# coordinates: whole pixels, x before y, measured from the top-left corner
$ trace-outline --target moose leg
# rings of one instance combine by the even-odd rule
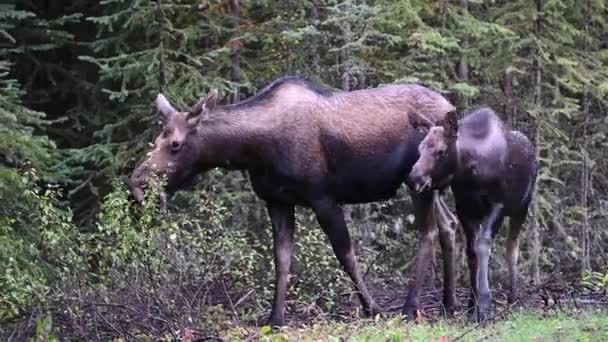
[[[477,257],[475,251],[475,244],[477,232],[480,226],[479,222],[462,217],[460,219],[466,238],[466,251],[467,259],[470,275],[470,284],[471,292],[468,304],[469,313],[473,313],[475,310],[475,305],[478,297],[477,288]]]
[[[403,313],[406,318],[411,319],[416,318],[418,306],[418,297],[426,278],[428,271],[433,249],[433,242],[437,235],[437,228],[435,218],[433,214],[433,192],[425,192],[420,194],[412,195],[415,214],[415,224],[418,229],[419,239],[415,268],[415,277],[413,285],[411,286],[403,308]]]
[[[273,230],[275,268],[275,292],[272,310],[269,321],[270,327],[277,327],[284,325],[285,306],[285,302],[288,278],[293,250],[293,238],[295,227],[294,207],[289,205],[283,205],[275,203],[268,203],[267,207],[272,225]]]
[[[493,231],[502,223],[503,215],[503,204],[494,204],[490,213],[484,222],[481,228],[481,231],[475,243],[475,251],[477,259],[478,270],[477,271],[477,277],[479,308],[477,315],[477,321],[484,321],[489,313],[491,305],[491,295],[489,287],[488,273],[489,261],[491,250]]]
[[[437,218],[437,224],[439,228],[439,239],[442,251],[443,261],[444,286],[443,299],[444,309],[447,316],[452,316],[456,302],[455,297],[455,234],[457,221],[455,217],[448,208],[441,195],[436,194],[434,201],[435,211]]]
[[[475,246],[477,234],[480,229],[480,220],[474,218],[468,215],[461,209],[459,210],[457,200],[457,216],[463,228],[466,239],[466,250],[467,262],[469,269],[471,294],[470,295],[468,303],[468,310],[469,314],[474,313],[475,305],[478,297],[477,290],[477,257],[475,251]]]
[[[353,282],[358,295],[366,315],[374,315],[381,312],[380,308],[375,304],[369,293],[358,268],[353,246],[346,226],[342,209],[335,201],[327,199],[313,203],[312,208],[316,216],[319,223],[329,239],[336,257]]]
[[[508,297],[508,303],[514,303],[518,297],[518,269],[517,262],[518,264],[520,233],[526,216],[517,217],[511,217],[510,223],[510,227],[507,239],[507,255],[509,272],[510,282],[510,291]]]

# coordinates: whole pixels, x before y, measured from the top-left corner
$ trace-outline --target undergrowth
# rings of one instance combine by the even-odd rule
[[[0,278],[0,340],[24,340],[28,339],[77,341],[122,339],[163,341],[184,340],[185,332],[190,331],[195,338],[219,337],[226,339],[306,340],[348,339],[357,340],[423,340],[457,336],[468,328],[465,324],[450,322],[416,325],[402,324],[399,319],[359,320],[360,309],[346,276],[339,266],[326,238],[309,211],[297,212],[298,230],[287,304],[287,315],[292,327],[273,335],[264,325],[271,306],[274,276],[271,230],[266,214],[247,222],[259,222],[257,227],[241,223],[233,214],[237,200],[225,192],[216,191],[212,186],[187,195],[176,194],[167,212],[161,212],[157,203],[159,185],[150,185],[143,205],[132,205],[125,184],[115,180],[114,189],[104,199],[93,230],[79,231],[73,224],[70,211],[62,210],[58,190],[38,187],[35,173],[25,173],[17,180],[23,189],[18,194],[23,208],[0,217],[0,264],[4,270]],[[598,334],[606,334],[599,323],[608,323],[605,315],[590,316],[589,320],[560,316],[543,318],[523,315],[474,332],[466,336],[505,336],[502,331],[521,331],[524,340],[535,331],[552,336],[589,336],[590,342]],[[361,266],[383,282],[379,288],[390,289],[390,281],[404,283],[397,272],[385,262],[364,257],[374,253],[362,253]],[[596,272],[585,278],[583,284],[594,293],[606,293],[606,274]],[[404,250],[402,240],[390,242],[387,231],[381,238],[389,248]],[[536,329],[534,323],[549,330]],[[353,323],[337,323],[341,319]],[[254,216],[256,209],[248,209]]]
[[[391,319],[358,320],[350,323],[322,322],[311,324],[297,328],[292,327],[273,333],[268,329],[261,328],[256,331],[248,331],[241,329],[236,329],[227,333],[223,338],[235,341],[247,339],[253,339],[263,341],[346,341],[435,341],[442,342],[461,341],[465,342],[474,341],[497,341],[506,342],[539,341],[608,341],[608,313],[587,311],[574,314],[563,313],[548,315],[544,315],[529,313],[516,313],[504,320],[478,327],[461,321],[441,321],[434,323],[423,322],[419,323],[406,323],[398,316]]]

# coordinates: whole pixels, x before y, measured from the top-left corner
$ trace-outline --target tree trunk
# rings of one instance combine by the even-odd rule
[[[582,136],[583,144],[581,148],[582,161],[581,174],[581,186],[580,203],[583,215],[583,221],[580,230],[580,234],[579,238],[582,252],[581,261],[582,271],[585,272],[591,270],[590,261],[590,243],[588,205],[589,179],[589,166],[587,134],[590,113],[589,112],[589,96],[587,87],[585,86],[583,97],[583,131]],[[589,29],[588,22],[589,9],[588,8],[588,0],[585,3],[585,21],[584,29],[586,35]],[[588,47],[586,39],[584,42],[584,55],[585,59],[588,58]]]
[[[448,4],[448,0],[442,0],[440,3],[440,7],[441,33],[442,35],[446,34],[447,27],[446,25],[447,21],[447,17],[448,9],[447,11]],[[439,59],[439,72],[440,80],[444,81],[450,78],[445,74],[447,62],[447,58],[446,54],[441,54],[441,57]],[[456,95],[456,101],[460,103],[460,96]],[[455,104],[457,108],[460,105]]]
[[[348,48],[342,48],[339,52],[339,60],[338,58],[339,68],[341,89],[345,91],[350,91],[349,56],[349,52]],[[342,47],[349,43],[350,37],[350,25],[347,20],[342,28],[342,37],[341,41]],[[351,227],[352,232],[354,230],[352,217],[354,208],[351,204],[344,207],[344,213],[345,219]],[[349,9],[349,3],[350,2],[346,1],[339,6],[344,15],[346,16]]]
[[[534,199],[532,204],[533,214],[532,237],[532,251],[531,255],[532,259],[532,266],[533,280],[536,285],[540,284],[540,250],[541,246],[540,239],[540,214],[538,200],[538,180],[537,178],[534,194]],[[535,129],[535,157],[538,161],[540,146],[540,137],[541,132],[540,125],[537,121]]]
[[[348,62],[349,56],[348,49],[342,49],[340,52],[339,56],[339,60],[340,68],[339,66],[340,74],[340,79],[341,89],[345,91],[348,91],[350,87],[350,77],[348,67]]]
[[[239,39],[240,35],[240,4],[239,0],[230,0],[229,4],[232,16],[234,29],[234,35],[236,39],[232,47],[233,51],[231,56],[232,62],[231,78],[235,85],[233,96],[232,103],[237,103],[240,99],[240,88],[239,84],[241,81],[242,74],[241,65],[240,44],[241,44]]]
[[[538,200],[539,190],[538,178],[537,177],[534,193],[534,197],[532,205],[533,212],[532,239],[532,267],[533,281],[536,285],[540,284],[540,251],[541,247],[540,230],[540,212]],[[542,104],[541,95],[542,97],[542,77],[539,50],[535,57],[535,76],[533,98],[533,103],[535,108],[539,108]],[[540,114],[537,112],[535,123],[534,146],[535,144],[535,158],[538,162],[540,155],[541,131]],[[541,31],[540,14],[542,10],[542,0],[536,0],[537,10],[538,15],[535,24],[535,33],[538,38]]]
[[[349,56],[349,48],[342,48],[339,53],[339,62],[340,82],[342,90],[347,91],[350,89]],[[342,45],[343,47],[350,42],[350,38],[351,34],[350,29],[350,24],[346,21],[342,29]],[[345,16],[348,15],[349,6],[349,2],[345,1],[344,3],[339,6]]]
[[[505,104],[505,108],[506,120],[507,124],[511,129],[515,129],[517,124],[516,119],[516,113],[515,98],[513,92],[513,73],[505,73],[504,80],[504,85],[503,89],[506,99]]]
[[[366,78],[364,73],[362,72],[360,72],[357,77],[357,89],[365,89],[366,85]]]
[[[467,35],[465,34],[463,38],[461,47],[464,52],[461,55],[457,68],[457,76],[459,82],[469,82],[469,75],[468,64],[466,54],[466,49],[468,49],[469,44],[469,40]],[[469,108],[469,103],[468,98],[463,96],[459,96],[460,108]],[[460,5],[465,13],[468,11],[468,0],[460,0]]]
[[[312,68],[314,75],[317,79],[321,79],[321,69],[320,65],[321,65],[319,49],[319,39],[318,35],[314,35],[311,39]],[[310,17],[313,25],[317,30],[321,29],[318,26],[319,19],[319,15],[317,5],[318,7],[317,1],[312,1],[311,8]]]
[[[164,89],[166,84],[163,55],[164,55],[163,39],[164,33],[164,13],[162,7],[161,0],[157,0],[157,4],[159,33],[159,43],[158,48],[159,52],[158,55],[159,60],[158,83],[158,93],[164,93]]]
[[[589,118],[589,99],[586,89],[585,91],[583,101],[583,114],[584,118],[583,129],[583,145],[581,148],[582,161],[581,174],[581,185],[580,204],[582,209],[583,217],[582,224],[580,228],[580,241],[582,253],[581,260],[582,271],[584,272],[590,270],[590,243],[588,205],[589,179],[589,169],[587,143],[587,133]]]

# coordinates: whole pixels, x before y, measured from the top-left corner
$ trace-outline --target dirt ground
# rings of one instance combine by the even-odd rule
[[[535,313],[555,313],[560,312],[567,313],[574,310],[593,310],[598,309],[608,311],[608,291],[594,291],[575,282],[568,282],[558,277],[551,277],[539,285],[520,288],[520,295],[517,302],[509,304],[507,300],[507,291],[503,289],[492,289],[494,307],[490,321],[497,320],[511,312],[520,311]],[[286,316],[288,323],[297,325],[313,321],[321,318],[347,322],[361,318],[359,302],[354,294],[349,294],[338,299],[334,313],[330,315],[325,313],[313,304],[297,303],[289,302]],[[400,314],[405,299],[407,295],[407,288],[372,288],[370,290],[374,298],[383,310],[383,314],[387,319]],[[423,320],[432,322],[445,319],[442,302],[442,287],[425,288],[421,295],[419,312]],[[470,290],[466,288],[456,288],[457,308],[453,318],[457,319],[462,318],[466,319]],[[256,322],[249,322],[257,325],[263,325],[267,316],[259,316]]]
[[[207,299],[189,303],[184,302],[183,298],[192,298],[186,289],[165,289],[159,292],[143,291],[139,288],[127,288],[113,294],[111,298],[73,298],[51,311],[52,322],[48,322],[49,331],[55,331],[61,340],[111,340],[119,337],[123,340],[144,340],[165,341],[186,340],[183,336],[185,331],[193,337],[189,341],[224,340],[226,331],[234,330],[238,339],[249,336],[259,336],[259,332],[264,329],[270,307],[256,305],[248,296],[253,290],[234,293],[220,286],[216,289],[209,289]],[[496,288],[492,289],[494,310],[487,323],[504,321],[513,313],[539,314],[543,317],[558,314],[570,315],[586,312],[608,312],[608,292],[591,289],[575,281],[569,282],[558,276],[549,278],[540,285],[521,288],[519,301],[511,305],[507,304],[506,291]],[[328,311],[322,309],[313,303],[305,303],[292,300],[287,302],[286,321],[289,329],[309,328],[319,324],[328,327],[345,324],[365,324],[356,295],[350,293],[338,297],[334,308]],[[442,308],[442,288],[425,288],[420,299],[420,322],[429,323],[444,321],[450,324],[460,322],[467,329],[474,329],[477,325],[467,320],[466,306],[469,298],[469,289],[457,288],[457,309],[453,317],[445,319]],[[379,322],[388,321],[399,314],[406,296],[406,288],[392,288],[371,286],[370,290],[384,312]],[[4,340],[1,336],[13,336],[15,341],[27,340],[46,315],[42,312],[33,312],[25,319],[0,328],[0,340]],[[215,314],[211,312],[219,307],[223,308]],[[66,308],[73,312],[68,314]]]

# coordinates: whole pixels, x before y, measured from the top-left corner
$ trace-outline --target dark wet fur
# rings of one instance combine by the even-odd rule
[[[510,228],[507,239],[507,259],[510,271],[511,291],[509,298],[512,302],[517,296],[517,267],[519,236],[529,208],[536,180],[537,168],[533,146],[524,135],[515,131],[508,131],[495,113],[490,108],[481,108],[464,117],[458,124],[454,126],[454,118],[450,115],[442,126],[432,127],[419,147],[420,157],[412,169],[410,180],[418,188],[429,186],[441,189],[450,186],[455,197],[457,215],[463,227],[467,242],[467,255],[470,271],[470,278],[473,295],[469,304],[471,309],[476,309],[476,319],[482,320],[486,319],[491,306],[491,298],[488,281],[488,264],[492,240],[499,230],[505,217],[510,217]]]
[[[460,170],[452,181],[451,186],[456,202],[456,210],[467,237],[467,252],[470,262],[488,270],[487,261],[478,258],[490,252],[485,247],[500,230],[504,217],[510,217],[510,228],[507,244],[513,246],[507,254],[508,263],[515,263],[508,267],[516,269],[517,257],[512,261],[512,255],[517,254],[519,235],[528,212],[537,176],[537,165],[534,155],[534,149],[527,137],[516,131],[503,130],[506,138],[506,157],[504,163],[495,163],[491,165],[484,165],[483,159],[470,160],[466,158],[476,158],[472,155],[463,155],[462,165],[473,165],[484,170],[485,178],[481,178],[466,170]],[[491,111],[485,109],[481,112],[476,112],[464,119],[462,123],[474,128],[469,130],[481,137],[485,136],[489,120],[499,120]],[[490,289],[473,288],[477,300],[477,320],[483,320],[487,318],[491,305]],[[509,298],[511,302],[517,299],[517,271],[510,273],[511,291]],[[475,276],[479,269],[470,269],[472,286],[478,285]],[[482,224],[481,230],[477,225]],[[503,206],[500,210],[497,205]],[[474,303],[472,298],[470,306]]]
[[[467,133],[476,138],[481,139],[487,136],[489,132],[490,121],[498,120],[498,117],[496,115],[491,109],[487,108],[480,108],[465,117],[460,123],[460,127],[466,127]]]
[[[369,294],[357,265],[353,247],[340,205],[344,203],[359,203],[390,199],[405,180],[418,157],[417,147],[423,137],[413,126],[412,122],[418,120],[432,124],[440,122],[453,107],[445,98],[430,89],[416,85],[396,85],[350,92],[335,92],[298,78],[288,77],[275,81],[254,97],[234,105],[214,107],[199,117],[206,117],[194,129],[184,121],[185,115],[172,115],[173,109],[167,102],[158,108],[167,108],[167,125],[177,129],[169,136],[159,136],[147,161],[155,165],[169,165],[169,160],[179,168],[171,172],[174,178],[169,180],[169,187],[180,187],[191,175],[217,167],[245,170],[249,173],[253,189],[258,196],[265,201],[273,228],[276,273],[275,294],[270,320],[271,325],[283,325],[284,319],[285,295],[294,242],[293,237],[295,228],[294,205],[311,208],[330,242],[338,260],[355,285],[365,313],[374,314],[380,311]],[[421,230],[436,229],[437,223],[432,219],[433,201],[438,201],[439,196],[430,192],[420,196],[415,196],[417,224]],[[146,183],[143,163],[132,175],[132,191]],[[185,136],[180,153],[170,153],[172,143]],[[426,273],[417,272],[417,285]],[[208,108],[200,103],[192,108]],[[200,116],[188,115],[189,120]],[[415,308],[415,303],[410,303],[409,308]]]
[[[476,156],[468,154],[463,155],[462,165],[473,164],[477,167],[486,167],[492,170],[487,178],[480,178],[467,170],[460,170],[453,180],[451,186],[457,199],[458,207],[463,214],[478,219],[484,217],[488,212],[490,204],[498,202],[505,204],[505,216],[521,216],[526,214],[530,203],[537,171],[537,166],[534,157],[534,149],[528,138],[519,132],[504,130],[507,143],[507,156],[504,164],[483,165],[483,160],[468,160]],[[485,137],[487,133],[489,120],[499,120],[491,110],[485,108],[471,114],[463,119],[460,125],[468,125],[467,132],[471,132],[479,138]]]

